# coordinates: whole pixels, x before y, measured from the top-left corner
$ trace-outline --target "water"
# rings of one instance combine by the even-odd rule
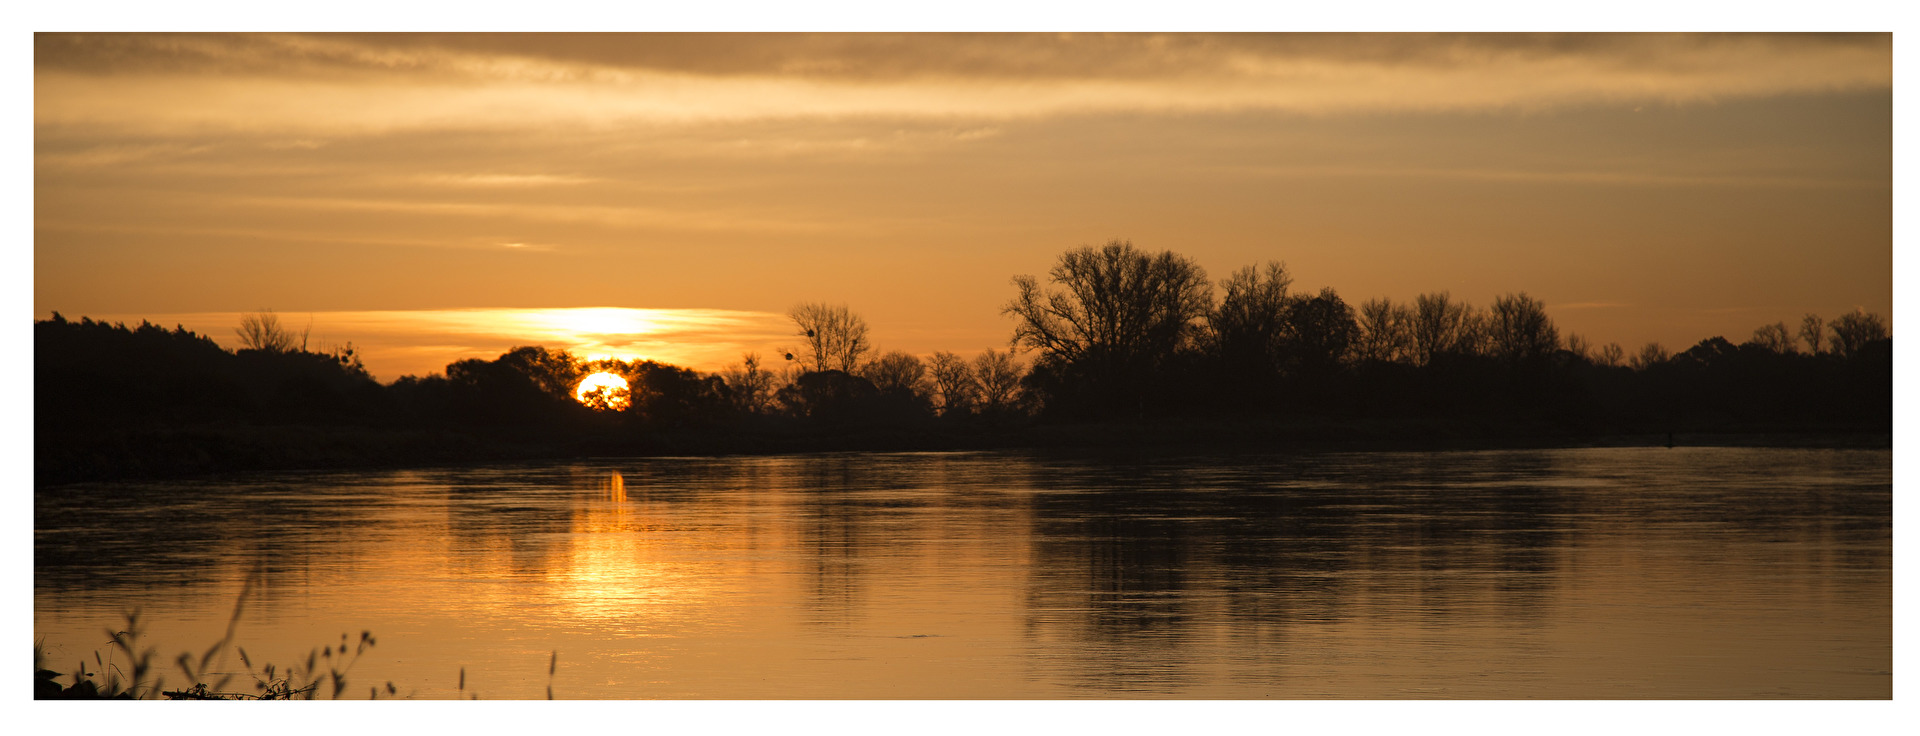
[[[1527,451],[1140,458],[1004,453],[889,454],[626,460],[428,470],[276,475],[216,481],[70,486],[35,493],[35,634],[63,673],[92,658],[136,608],[168,688],[189,685],[173,660],[221,640],[247,587],[234,638],[253,664],[303,667],[309,652],[370,630],[376,641],[346,673],[350,697],[391,681],[403,697],[456,698],[771,698],[1890,698],[1892,693],[1892,455],[1889,451],[1696,448],[1617,448]],[[231,655],[212,669],[237,675],[229,689],[250,688],[246,665]]]

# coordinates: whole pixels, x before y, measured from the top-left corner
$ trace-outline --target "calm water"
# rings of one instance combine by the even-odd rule
[[[285,475],[207,482],[72,486],[35,494],[35,631],[62,672],[99,651],[126,611],[139,609],[161,663],[220,640],[246,581],[254,579],[235,637],[255,664],[303,665],[309,651],[369,629],[378,641],[349,671],[350,693],[388,682],[420,698],[626,698],[1888,698],[1892,696],[1891,451],[1627,448],[1457,453],[1349,453],[1298,456],[1126,458],[998,453],[884,454],[612,461],[415,471]],[[168,663],[168,687],[191,685]],[[236,656],[220,670],[245,673]]]

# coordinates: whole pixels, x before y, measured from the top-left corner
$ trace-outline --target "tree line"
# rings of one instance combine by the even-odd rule
[[[1497,296],[1483,309],[1440,290],[1403,302],[1378,297],[1353,308],[1332,288],[1296,293],[1291,272],[1280,262],[1245,266],[1216,283],[1189,257],[1116,242],[1067,250],[1042,280],[1018,275],[1002,312],[1014,322],[1008,346],[971,355],[877,350],[865,321],[845,305],[803,302],[789,311],[795,343],[764,359],[756,352],[717,372],[703,372],[651,360],[587,359],[545,346],[517,346],[495,358],[455,360],[443,372],[379,383],[368,374],[352,344],[314,348],[269,311],[248,314],[235,332],[241,348],[227,351],[205,335],[143,323],[135,327],[54,316],[35,323],[36,444],[94,442],[140,427],[298,425],[423,430],[508,437],[767,437],[900,432],[1015,434],[1031,426],[1155,420],[1423,420],[1434,426],[1548,426],[1569,433],[1697,431],[1715,429],[1891,431],[1892,342],[1884,318],[1864,311],[1760,326],[1741,344],[1714,336],[1676,354],[1653,342],[1629,355],[1619,344],[1594,346],[1577,334],[1562,336],[1540,300],[1520,291]],[[574,397],[582,378],[598,371],[622,376],[631,387],[625,402],[588,404]]]
[[[1378,297],[1353,308],[1332,288],[1297,294],[1284,263],[1243,266],[1215,285],[1195,261],[1170,251],[1146,252],[1123,240],[1063,253],[1043,284],[1032,275],[1014,278],[1016,294],[1003,311],[1016,320],[1013,342],[1037,355],[1026,385],[1044,415],[1090,419],[1187,415],[1501,416],[1555,421],[1598,429],[1637,429],[1674,424],[1829,422],[1891,426],[1891,337],[1881,316],[1857,310],[1829,321],[1808,313],[1795,334],[1783,322],[1763,326],[1738,346],[1717,335],[1675,355],[1656,342],[1643,345],[1630,359],[1618,343],[1597,347],[1575,333],[1562,338],[1542,302],[1522,291],[1497,296],[1483,309],[1438,290],[1401,303]]]

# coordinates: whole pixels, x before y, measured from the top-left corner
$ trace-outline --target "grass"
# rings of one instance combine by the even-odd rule
[[[363,630],[356,641],[343,632],[339,642],[310,650],[302,666],[283,668],[264,662],[258,670],[244,648],[233,644],[244,607],[254,587],[250,577],[238,596],[224,636],[197,656],[183,651],[173,662],[193,686],[169,690],[154,666],[156,647],[138,648],[144,630],[137,611],[126,614],[124,628],[104,632],[110,638],[93,654],[94,666],[90,671],[83,659],[71,673],[72,684],[63,686],[55,680],[66,675],[47,668],[43,641],[34,642],[34,699],[45,699],[290,700],[316,700],[324,684],[331,699],[340,699],[348,694],[348,676],[361,657],[378,643],[372,632]],[[230,689],[236,673],[226,671],[228,651],[236,655],[252,682],[252,690]],[[391,681],[369,688],[368,698],[404,697]],[[554,700],[553,679],[557,671],[557,649],[550,656],[546,699]],[[467,692],[465,667],[459,671],[458,691],[464,699],[479,700],[479,694]]]
[[[181,653],[174,662],[192,687],[167,690],[164,676],[155,671],[156,647],[138,648],[143,629],[138,611],[126,614],[125,628],[105,632],[110,639],[93,656],[95,667],[90,671],[83,659],[71,674],[72,685],[63,686],[55,680],[64,675],[47,668],[43,642],[35,642],[35,699],[149,699],[158,697],[173,700],[276,700],[315,699],[323,684],[330,686],[329,697],[339,699],[347,694],[348,675],[362,655],[378,643],[370,631],[362,631],[356,642],[343,632],[339,644],[310,649],[303,667],[282,668],[266,662],[257,670],[245,649],[233,644],[242,612],[254,584],[250,577],[238,596],[224,636],[196,657],[190,652]],[[251,691],[230,689],[236,674],[228,670],[228,652],[236,654],[252,684]],[[370,687],[368,697],[398,696],[398,689],[389,681],[383,687]]]

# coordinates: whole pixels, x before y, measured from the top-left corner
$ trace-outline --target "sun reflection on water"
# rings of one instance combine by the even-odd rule
[[[572,543],[563,563],[553,574],[553,597],[574,616],[596,620],[638,634],[664,634],[662,629],[690,617],[703,600],[711,597],[706,575],[698,575],[687,558],[689,551],[673,531],[660,525],[655,515],[647,512],[647,501],[630,498],[624,476],[614,471],[598,481],[596,492],[574,511],[571,527]]]

